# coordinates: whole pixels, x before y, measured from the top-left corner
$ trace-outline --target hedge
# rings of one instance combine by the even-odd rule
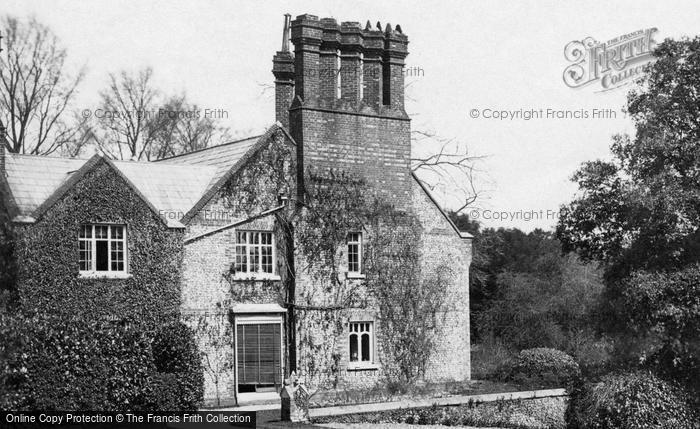
[[[202,378],[180,378],[184,374],[201,372],[188,355],[177,364],[178,371],[159,373],[153,353],[153,332],[142,325],[99,321],[82,318],[63,318],[43,315],[27,316],[15,315],[0,315],[0,353],[4,364],[0,369],[0,409],[23,410],[89,410],[110,411],[178,409],[183,406],[188,410],[195,409],[201,400]],[[188,346],[180,345],[181,349],[191,350],[196,347],[191,336],[182,336],[178,344],[192,343]],[[174,382],[176,387],[170,388]]]
[[[610,429],[617,428],[634,429],[649,428],[688,429],[694,428],[698,417],[687,401],[688,395],[678,386],[660,379],[648,372],[637,372],[625,374],[615,374],[606,376],[598,383],[579,383],[570,392],[570,399],[566,414],[567,427],[571,429]]]

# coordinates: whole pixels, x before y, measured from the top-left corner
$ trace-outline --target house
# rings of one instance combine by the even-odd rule
[[[307,210],[302,204],[314,174],[340,172],[363,182],[365,191],[414,220],[409,229],[415,242],[404,243],[406,249],[418,255],[413,266],[398,266],[400,273],[418,269],[425,279],[438,267],[447,267],[438,284],[445,305],[435,309],[437,321],[420,375],[427,381],[464,380],[470,379],[469,275],[471,236],[458,230],[411,171],[410,119],[404,109],[404,61],[409,41],[399,26],[380,29],[303,14],[292,21],[286,18],[282,50],[273,55],[276,121],[264,134],[153,162],[114,161],[98,155],[86,160],[12,154],[0,143],[0,186],[4,191],[3,209],[9,213],[17,230],[18,286],[21,305],[40,311],[66,312],[97,317],[135,318],[157,324],[174,317],[184,318],[198,333],[207,372],[205,397],[209,403],[228,404],[243,396],[278,390],[292,366],[313,385],[331,388],[363,388],[385,380],[392,365],[390,324],[376,300],[365,300],[369,304],[336,309],[338,289],[371,291],[373,278],[369,271],[372,231],[362,227],[340,232],[343,242],[335,254],[334,279],[329,284],[306,269],[313,264],[283,239],[287,214]],[[294,293],[289,297],[290,271],[294,277]],[[295,51],[289,51],[289,34]]]

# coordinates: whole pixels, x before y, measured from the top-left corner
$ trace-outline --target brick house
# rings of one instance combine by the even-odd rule
[[[387,354],[382,345],[382,320],[376,307],[354,308],[342,312],[342,327],[329,334],[321,321],[311,318],[296,325],[297,351],[286,350],[290,333],[285,331],[288,308],[281,296],[286,276],[282,262],[279,217],[302,194],[308,171],[343,171],[363,179],[383,200],[414,215],[420,224],[420,266],[427,269],[444,263],[452,269],[444,286],[449,306],[444,307],[424,376],[427,381],[466,380],[470,378],[469,293],[468,271],[471,260],[471,236],[458,230],[410,170],[410,120],[404,109],[403,69],[408,41],[399,26],[382,30],[303,14],[290,23],[287,18],[282,49],[274,55],[276,123],[261,135],[153,162],[113,161],[98,155],[86,160],[12,154],[0,141],[0,186],[4,191],[3,206],[17,227],[18,288],[22,304],[46,311],[79,311],[88,304],[95,317],[132,314],[179,315],[195,328],[210,327],[209,334],[199,337],[207,370],[205,399],[228,404],[247,395],[278,390],[292,358],[303,375],[309,363],[333,359],[334,388],[364,387],[383,381]],[[363,265],[366,239],[362,230],[347,231],[339,269],[348,285],[366,281]],[[296,293],[310,295],[318,286],[299,268],[296,280]],[[60,278],[65,286],[59,293],[48,294],[37,279],[41,277]],[[286,186],[274,181],[268,163],[274,158]],[[157,291],[160,299],[149,299],[142,290]],[[329,348],[304,348],[309,344],[330,344]],[[289,33],[295,52],[289,52]],[[296,267],[305,265],[297,255]]]

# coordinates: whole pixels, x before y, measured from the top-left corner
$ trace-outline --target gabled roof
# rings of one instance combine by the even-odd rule
[[[291,144],[296,144],[284,127],[279,122],[272,126],[262,135],[255,137],[209,148],[175,157],[164,159],[158,163],[173,164],[185,164],[214,166],[218,169],[212,181],[202,196],[182,219],[182,223],[186,223],[191,219],[218,193],[219,189],[245,165],[258,151],[269,143],[271,137],[277,132],[282,132]]]
[[[183,227],[179,220],[196,202],[202,195],[217,171],[215,167],[157,164],[144,162],[112,161],[97,154],[91,160],[58,158],[30,155],[21,155],[9,153],[6,160],[7,183],[18,210],[16,221],[31,222],[36,220],[88,172],[104,161],[119,173],[133,189],[158,215],[165,218],[169,227]]]
[[[255,143],[262,137],[259,135],[253,137],[207,148],[172,157],[162,159],[154,162],[161,164],[198,165],[204,166],[215,167],[217,171],[213,179],[213,183],[222,176],[246,154]]]
[[[10,192],[8,199],[16,213],[15,222],[34,222],[90,170],[103,161],[115,170],[152,209],[167,221],[168,226],[180,228],[212,198],[223,184],[249,160],[251,156],[268,143],[271,136],[279,130],[293,143],[291,138],[281,125],[277,124],[268,129],[263,135],[221,145],[156,162],[113,161],[98,155],[89,159],[63,158],[6,153],[6,186]]]
[[[465,239],[474,239],[473,235],[465,231],[461,231],[454,223],[447,214],[438,203],[426,187],[414,172],[410,172],[413,178],[431,201],[439,211],[445,219],[451,226],[454,231],[458,234],[460,238]]]

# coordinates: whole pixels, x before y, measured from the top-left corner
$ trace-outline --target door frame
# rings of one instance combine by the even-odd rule
[[[234,327],[233,331],[234,339],[234,377],[236,398],[238,398],[239,393],[238,372],[238,325],[279,324],[280,328],[280,370],[282,378],[284,378],[284,351],[283,347],[284,331],[283,315],[279,313],[271,313],[269,314],[234,314]]]

